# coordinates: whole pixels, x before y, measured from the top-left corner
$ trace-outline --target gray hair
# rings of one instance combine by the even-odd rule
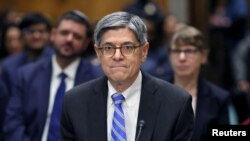
[[[127,12],[114,12],[104,17],[98,22],[94,32],[94,39],[96,44],[99,45],[100,45],[102,35],[108,30],[112,29],[123,28],[127,28],[131,30],[133,32],[140,43],[141,44],[145,44],[143,43],[147,42],[147,30],[146,26],[140,17],[137,16],[129,13]]]

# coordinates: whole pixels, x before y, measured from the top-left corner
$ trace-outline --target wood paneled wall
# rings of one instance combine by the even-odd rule
[[[33,11],[42,12],[54,21],[59,16],[66,11],[74,9],[77,9],[83,12],[89,17],[91,21],[95,21],[99,19],[105,15],[111,12],[118,11],[122,9],[127,5],[133,3],[134,0],[0,0],[0,9],[1,11],[5,9],[10,7],[15,9],[19,12],[26,13],[24,12],[29,12]],[[165,12],[166,11],[167,4],[167,0],[155,0]]]
[[[202,31],[204,32],[202,33],[206,32],[206,28],[208,27],[208,9],[209,1],[205,0],[190,0],[189,7],[189,13],[190,13],[189,17],[190,21],[190,24],[196,27]]]

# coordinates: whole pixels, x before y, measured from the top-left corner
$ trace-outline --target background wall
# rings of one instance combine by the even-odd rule
[[[45,14],[50,18],[54,19],[66,11],[74,9],[77,9],[85,13],[90,19],[90,20],[95,21],[99,19],[105,15],[111,12],[122,10],[125,6],[134,2],[134,0],[41,0],[0,0],[0,10],[3,11],[3,10],[8,8],[12,8],[18,11],[19,12],[25,12],[36,11],[41,12]],[[153,0],[155,1],[159,4],[163,11],[167,12],[167,4],[168,0]]]

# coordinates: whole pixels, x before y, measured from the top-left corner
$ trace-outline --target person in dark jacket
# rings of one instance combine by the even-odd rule
[[[29,13],[25,14],[21,21],[19,25],[19,27],[21,31],[21,39],[24,45],[24,50],[16,54],[10,56],[3,60],[2,65],[2,70],[0,74],[0,76],[5,84],[7,88],[7,93],[10,97],[12,87],[16,81],[17,74],[17,70],[23,66],[36,61],[40,59],[41,58],[45,58],[51,55],[52,53],[51,49],[48,47],[51,28],[51,24],[49,20],[43,15],[39,13]]]
[[[189,26],[184,26],[175,33],[171,41],[171,45],[169,49],[170,57],[170,61],[174,72],[173,79],[171,80],[174,84],[187,91],[192,97],[192,105],[195,115],[195,122],[193,136],[192,141],[204,141],[209,130],[208,129],[213,125],[225,125],[229,124],[229,120],[228,107],[230,96],[228,92],[222,89],[208,81],[202,76],[202,66],[206,63],[208,54],[208,48],[205,43],[205,40],[201,32],[197,29],[193,27]]]
[[[61,141],[68,141],[136,141],[188,141],[192,135],[193,121],[193,111],[191,105],[191,96],[181,89],[164,80],[158,79],[142,71],[141,70],[141,65],[146,59],[149,47],[149,43],[147,40],[147,29],[141,18],[135,15],[124,12],[114,12],[103,17],[98,23],[95,29],[94,35],[95,43],[95,50],[105,76],[80,85],[70,90],[64,97],[61,125]]]

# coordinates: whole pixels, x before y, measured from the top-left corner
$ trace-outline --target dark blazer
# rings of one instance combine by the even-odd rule
[[[28,55],[26,51],[23,51],[17,54],[13,54],[15,55],[10,56],[3,61],[2,67],[2,71],[0,76],[5,84],[7,88],[7,94],[10,95],[11,93],[11,89],[15,82],[16,82],[17,74],[17,70],[21,67],[27,64],[32,62],[33,61],[29,60]],[[48,47],[44,49],[40,58],[46,58],[51,56],[53,52],[54,51],[50,48]]]
[[[17,82],[17,86],[13,89],[13,93],[8,104],[7,109],[5,121],[4,130],[6,141],[40,141],[44,128],[46,120],[49,100],[52,66],[51,57],[46,59],[40,60],[36,63],[30,64],[20,69],[18,76]],[[90,80],[97,77],[94,69],[92,65],[88,61],[81,60],[80,64],[78,67],[75,79],[75,85],[77,85]]]
[[[206,80],[201,77],[200,78],[198,84],[197,104],[195,120],[195,126],[193,136],[193,141],[203,141],[207,138],[206,135],[209,127],[213,125],[220,125],[224,124],[228,125],[229,123],[228,104],[229,104],[230,96],[228,92],[218,87]]]
[[[3,134],[2,130],[3,124],[5,113],[7,103],[8,99],[8,96],[7,95],[5,86],[1,79],[0,80],[0,141],[4,140],[1,138],[3,138]]]
[[[139,108],[138,121],[144,120],[145,124],[141,132],[140,141],[187,141],[191,137],[193,125],[193,113],[191,105],[191,96],[175,86],[165,81],[153,77],[145,73],[142,73],[142,88],[140,104]],[[103,77],[78,86],[69,91],[67,95],[64,98],[62,119],[61,122],[62,126],[61,130],[62,134],[62,141],[107,141],[107,97],[108,93],[107,78]],[[138,133],[138,126],[137,131],[136,136]]]

